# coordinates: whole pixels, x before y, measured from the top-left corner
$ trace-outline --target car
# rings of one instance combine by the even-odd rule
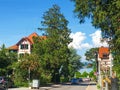
[[[90,81],[90,78],[83,78],[83,81],[88,81],[86,82]]]
[[[83,79],[81,78],[79,78],[79,82],[83,82]]]
[[[79,84],[79,79],[75,78],[72,78],[71,80],[71,84]]]
[[[0,76],[0,86],[5,87],[3,88],[8,88],[13,86],[13,81],[9,78],[2,76]]]

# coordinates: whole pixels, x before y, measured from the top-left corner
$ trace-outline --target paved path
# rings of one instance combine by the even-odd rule
[[[90,83],[86,89],[87,90],[98,90],[97,87],[96,83],[94,82],[90,82]]]
[[[96,85],[90,85],[85,89],[88,90],[98,90]]]

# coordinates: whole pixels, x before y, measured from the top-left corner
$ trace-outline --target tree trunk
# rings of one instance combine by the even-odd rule
[[[60,83],[60,77],[58,69],[55,69],[54,73],[52,75],[52,82],[57,84]]]

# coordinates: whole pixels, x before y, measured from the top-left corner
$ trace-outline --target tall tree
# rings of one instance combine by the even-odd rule
[[[93,62],[89,64],[88,63],[88,67],[92,67],[94,72],[98,71],[98,68],[95,67],[98,67],[98,62],[97,58],[98,54],[98,48],[92,48],[88,50],[87,50],[85,54],[86,58],[86,60]]]
[[[75,7],[74,12],[75,12],[77,17],[80,19],[80,23],[83,23],[84,22],[86,17],[90,18],[92,19],[92,23],[96,28],[100,28],[102,31],[103,38],[108,38],[109,40],[109,45],[112,51],[113,53],[114,51],[115,56],[114,65],[116,68],[115,68],[119,74],[120,68],[117,68],[119,66],[118,62],[120,62],[120,56],[119,58],[120,50],[119,52],[120,44],[120,29],[119,31],[120,27],[120,12],[119,14],[120,8],[120,0],[71,0],[75,3]]]
[[[68,68],[69,60],[68,58],[70,54],[68,47],[68,45],[71,41],[71,38],[69,37],[70,33],[70,31],[67,26],[68,24],[68,22],[60,11],[60,7],[56,5],[52,5],[54,6],[51,8],[43,14],[43,21],[41,23],[43,27],[38,29],[42,31],[43,31],[43,35],[47,36],[45,40],[41,40],[41,43],[39,39],[37,39],[35,40],[34,51],[38,53],[43,63],[44,71],[45,69],[48,74],[48,70],[51,74],[52,78],[52,82],[58,83],[59,81],[60,83],[60,75],[59,71],[61,67],[65,65],[66,71],[67,73]]]
[[[80,69],[80,67],[81,69],[83,65],[80,60],[81,60],[81,56],[78,55],[75,49],[71,48],[70,47],[70,51],[71,53],[69,59],[70,63],[69,64],[69,69],[70,75],[72,78],[75,74],[76,71],[77,73]]]

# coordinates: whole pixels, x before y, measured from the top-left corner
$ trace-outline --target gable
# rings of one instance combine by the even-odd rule
[[[109,52],[110,54],[109,49],[110,48],[104,47],[100,47],[99,50],[98,54],[99,52],[99,58],[109,58]]]
[[[9,47],[10,50],[18,50],[18,48],[19,44],[20,44],[25,41],[27,41],[31,44],[30,45],[34,44],[33,38],[35,37],[39,37],[39,35],[38,34],[34,32],[35,33],[30,34],[28,37],[24,37],[17,42],[18,43],[14,45]],[[40,38],[45,39],[46,39],[46,36],[40,36]]]

